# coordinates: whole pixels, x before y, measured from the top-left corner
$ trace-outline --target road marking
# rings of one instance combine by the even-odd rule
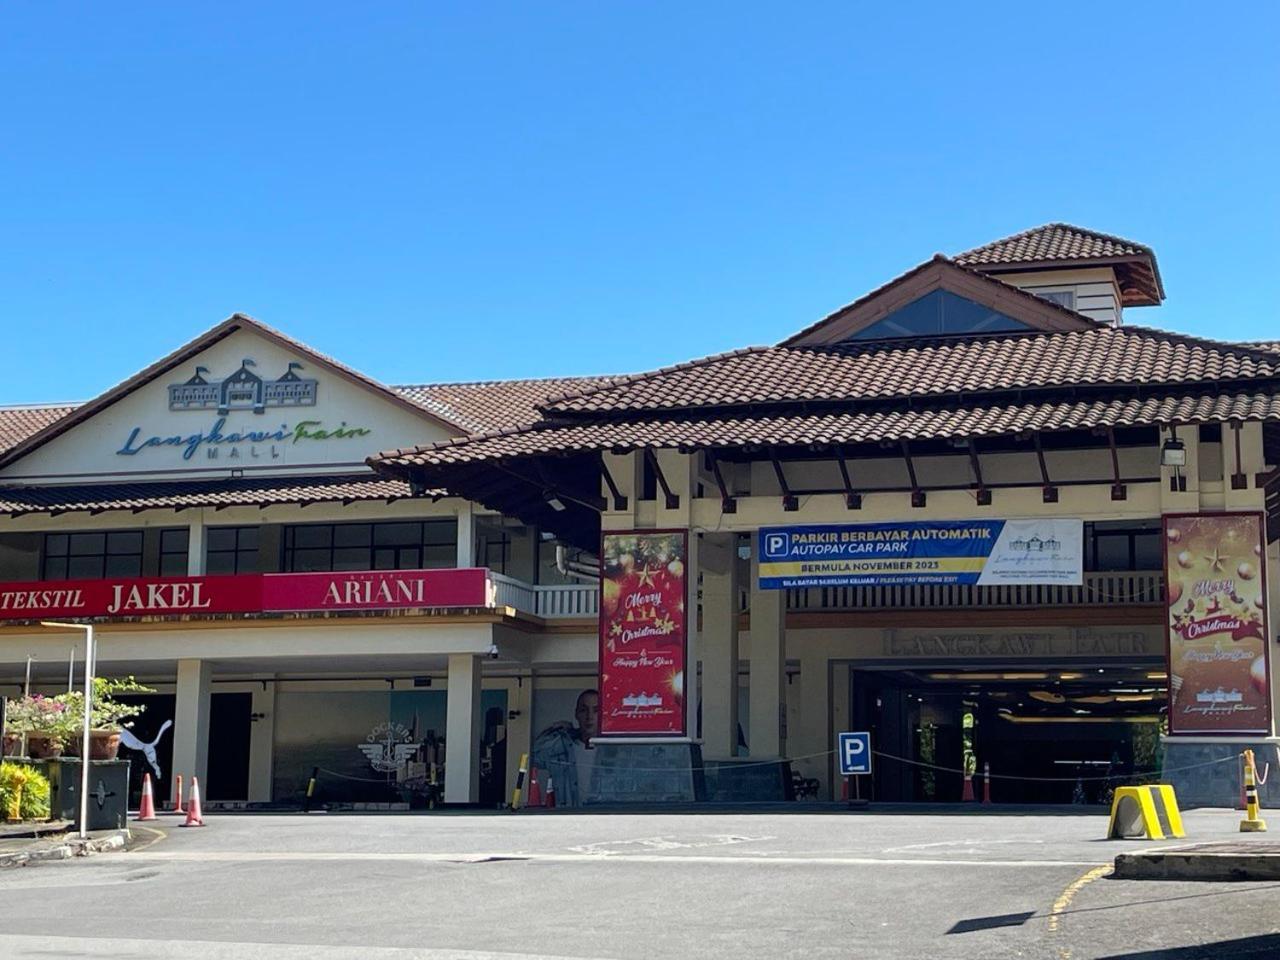
[[[135,824],[129,829],[132,831],[138,831],[152,834],[152,837],[141,845],[128,848],[129,852],[136,853],[146,850],[153,846],[157,843],[167,838],[168,834],[161,830],[155,828],[145,827]]]
[[[1058,936],[1061,924],[1061,915],[1068,909],[1076,895],[1088,884],[1110,873],[1113,867],[1110,863],[1096,867],[1086,872],[1067,886],[1053,904],[1047,926],[1050,936]],[[1058,949],[1059,960],[1071,960],[1071,949],[1061,945]]]
[[[617,851],[609,848],[622,847],[641,847],[649,851],[717,847],[754,842],[760,842],[777,839],[773,836],[752,837],[735,835],[713,835],[704,839],[685,842],[679,841],[668,835],[653,837],[622,840],[609,840],[568,847],[571,852],[586,854],[610,854],[624,851]]]
[[[235,863],[285,861],[336,862],[351,861],[473,864],[498,860],[538,861],[553,863],[582,863],[605,864],[638,863],[662,864],[679,863],[715,865],[758,865],[767,864],[837,866],[979,866],[1011,868],[1069,867],[1097,866],[1097,861],[1073,860],[1009,860],[898,858],[765,855],[722,856],[681,854],[597,853],[535,853],[516,851],[478,853],[326,852],[265,852],[185,851],[169,849],[133,855],[140,860],[152,860]]]
[[[350,946],[240,941],[210,941],[92,937],[88,938],[56,935],[0,935],[0,947],[13,947],[12,951],[0,951],[9,956],[35,956],[40,954],[73,957],[89,956],[127,960],[146,957],[150,960],[186,960],[194,955],[207,960],[237,960],[270,956],[274,960],[349,960],[354,954]],[[464,949],[376,947],[361,946],[357,952],[361,960],[612,960],[604,955],[591,957]]]

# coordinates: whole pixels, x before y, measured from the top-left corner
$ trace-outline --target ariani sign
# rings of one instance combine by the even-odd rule
[[[219,416],[208,428],[193,432],[147,435],[141,427],[134,427],[116,454],[122,456],[135,456],[148,450],[180,448],[183,460],[190,460],[203,450],[207,459],[219,459],[225,451],[226,459],[280,459],[285,447],[307,442],[354,439],[367,436],[372,432],[369,428],[349,425],[345,420],[334,426],[326,426],[323,420],[313,419],[280,423],[278,427],[251,429],[228,427],[228,414],[233,411],[247,411],[261,416],[268,407],[314,407],[317,401],[318,381],[298,376],[302,363],[290,362],[284,374],[274,380],[266,380],[253,371],[254,361],[247,357],[236,372],[221,380],[207,378],[208,368],[198,366],[190,380],[168,386],[169,410],[174,411],[215,410]]]

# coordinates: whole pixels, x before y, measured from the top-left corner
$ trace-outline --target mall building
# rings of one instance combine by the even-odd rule
[[[633,375],[387,387],[246,316],[233,316],[87,403],[0,408],[0,693],[59,692],[83,668],[81,636],[41,621],[95,622],[100,675],[133,675],[154,689],[133,733],[154,746],[163,791],[173,772],[199,775],[214,801],[297,803],[317,770],[324,800],[337,803],[500,803],[511,794],[521,754],[580,764],[556,786],[562,804],[598,800],[587,765],[601,712],[602,537],[687,531],[687,555],[674,571],[688,600],[683,739],[700,747],[699,798],[839,797],[836,733],[871,730],[876,765],[851,788],[881,801],[959,801],[965,772],[991,767],[996,802],[1096,802],[1123,777],[1176,769],[1190,801],[1234,800],[1241,746],[1278,761],[1271,705],[1278,689],[1267,612],[1280,598],[1280,344],[1200,339],[1139,324],[1166,296],[1154,251],[1131,240],[1052,223],[951,256],[938,255],[810,325],[780,319],[778,341]],[[1008,525],[1022,554],[1057,554],[1076,569],[1059,580],[976,580],[969,574],[862,579],[790,560],[771,578],[765,539],[868,541],[878,532],[998,531]],[[1243,522],[1209,544],[1195,523],[1223,516]],[[972,556],[938,568],[977,571]]]

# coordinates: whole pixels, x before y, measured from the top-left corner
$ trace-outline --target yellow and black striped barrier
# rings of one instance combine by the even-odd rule
[[[1108,829],[1108,839],[1144,839],[1161,840],[1167,837],[1184,838],[1185,833],[1173,786],[1166,784],[1126,786],[1117,788],[1114,793]]]
[[[523,793],[525,780],[528,770],[528,753],[522,753],[520,759],[517,778],[512,797],[511,806],[511,810],[519,810]]]
[[[1240,823],[1239,828],[1241,832],[1266,832],[1266,824],[1259,814],[1259,805],[1256,770],[1252,749],[1243,751],[1244,759],[1244,785],[1246,816]]]

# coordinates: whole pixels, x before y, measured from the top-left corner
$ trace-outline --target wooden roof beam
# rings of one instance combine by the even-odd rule
[[[1058,503],[1059,496],[1058,489],[1052,482],[1047,468],[1047,464],[1039,431],[1033,431],[1032,437],[1042,480],[1042,498],[1044,503]]]
[[[844,488],[845,501],[847,509],[854,510],[861,509],[862,503],[862,495],[854,490],[849,468],[843,447],[836,447],[835,451]]]
[[[720,493],[722,514],[735,514],[737,509],[737,500],[729,492],[722,474],[720,461],[713,455],[708,453],[708,460]]]
[[[783,497],[783,509],[787,512],[797,511],[799,506],[798,498],[790,489],[782,466],[775,449],[771,447],[769,451],[769,457],[774,469]]]
[[[903,439],[900,444],[903,457],[907,468],[911,489],[911,504],[913,508],[924,508],[927,504],[927,493],[920,487],[910,449],[909,441]]]
[[[992,501],[991,491],[985,485],[976,446],[975,438],[968,438],[967,447],[971,467],[977,483],[976,501],[978,505],[983,506],[990,505]]]
[[[654,473],[656,481],[663,491],[666,509],[671,510],[678,509],[681,500],[672,490],[662,470],[656,455],[651,447],[644,447],[645,459]]]

